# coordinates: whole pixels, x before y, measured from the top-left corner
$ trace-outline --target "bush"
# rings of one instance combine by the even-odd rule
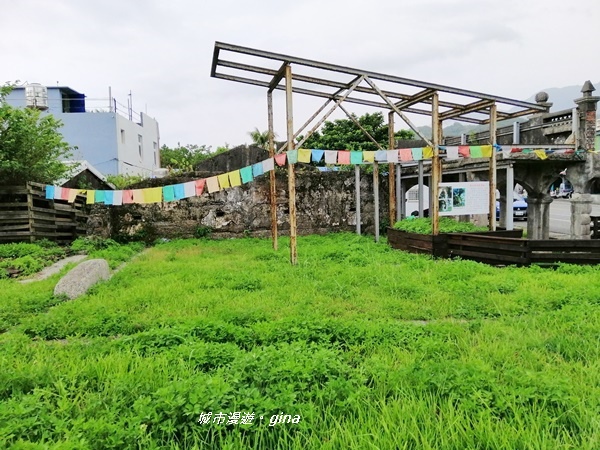
[[[487,231],[488,227],[477,226],[469,222],[458,222],[448,217],[441,217],[439,220],[440,233],[457,233],[476,232]],[[398,230],[415,233],[424,234],[432,234],[432,223],[431,218],[418,218],[408,219],[408,218],[396,223],[393,228]]]

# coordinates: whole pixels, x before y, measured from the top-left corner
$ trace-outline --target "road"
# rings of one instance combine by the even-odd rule
[[[555,199],[550,205],[550,233],[570,234],[571,213],[570,208],[570,200],[564,199]],[[596,204],[592,204],[592,215],[596,216],[600,216],[600,205]]]
[[[550,206],[550,232],[556,234],[569,235],[570,233],[571,214],[570,205],[570,200],[566,199],[554,199]],[[600,205],[596,204],[592,204],[592,215],[596,216],[600,216]],[[527,225],[527,221],[522,221],[514,220],[514,226],[516,227],[526,229]]]

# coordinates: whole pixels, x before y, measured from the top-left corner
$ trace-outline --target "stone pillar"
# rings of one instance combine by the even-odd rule
[[[580,129],[580,146],[586,150],[593,150],[595,146],[596,118],[596,114],[597,104],[600,99],[598,96],[592,96],[592,92],[596,90],[589,80],[587,80],[581,90],[583,96],[574,102],[578,105]]]
[[[506,228],[507,218],[508,214],[507,201],[506,195],[501,194],[499,200],[498,200],[500,207],[499,227],[504,228]],[[509,212],[512,213],[512,211]]]
[[[574,193],[571,199],[571,239],[591,239],[591,231],[590,227],[591,221],[590,217],[592,209],[592,198],[591,194]]]
[[[550,204],[553,200],[549,194],[541,194],[538,196],[529,195],[527,200],[528,208],[527,239],[549,239],[549,222]]]

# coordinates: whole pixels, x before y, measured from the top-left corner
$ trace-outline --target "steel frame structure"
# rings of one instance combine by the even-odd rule
[[[278,152],[300,147],[338,107],[353,121],[353,116],[342,106],[343,102],[368,106],[387,111],[390,125],[389,149],[394,149],[394,114],[398,115],[412,130],[433,148],[432,169],[432,191],[429,198],[437,199],[437,186],[441,179],[441,161],[439,157],[439,146],[442,141],[442,121],[448,119],[478,124],[490,124],[490,144],[496,144],[497,121],[510,119],[534,113],[548,112],[546,106],[483,93],[338,65],[219,42],[215,42],[211,71],[211,77],[267,88],[269,132],[269,152],[272,157],[276,152],[274,145],[272,92],[276,90],[286,91],[287,142]],[[294,93],[322,98],[326,101],[298,130],[294,131],[292,102]],[[293,164],[288,164],[288,184],[290,208],[290,260],[292,264],[297,264],[295,201],[295,177]],[[496,154],[490,160],[490,229],[495,229]],[[432,139],[425,137],[405,114],[407,113],[432,116]],[[396,175],[400,170],[400,165],[390,164],[390,222],[399,212],[396,203]],[[270,192],[273,246],[277,250],[277,233],[275,183],[275,176],[272,170],[270,176],[271,187]],[[376,224],[376,241],[379,237],[378,222],[378,164],[374,163],[374,184]],[[433,234],[439,234],[438,213],[438,201],[432,201]],[[293,141],[329,106],[328,110],[296,145]],[[497,111],[498,104],[513,107],[511,112]],[[363,129],[371,141],[375,140]]]

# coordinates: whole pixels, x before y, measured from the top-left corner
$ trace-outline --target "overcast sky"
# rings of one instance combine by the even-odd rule
[[[600,2],[596,0],[362,0],[319,0],[273,1],[224,0],[214,1],[170,0],[21,0],[3,2],[0,30],[0,80],[66,85],[88,96],[88,107],[104,105],[90,99],[108,98],[108,86],[118,101],[127,105],[127,95],[131,89],[134,110],[145,111],[159,121],[162,144],[231,145],[250,143],[248,132],[256,127],[263,131],[268,127],[265,89],[209,77],[215,40],[234,44],[523,100],[545,88],[568,86],[600,79]],[[303,123],[322,102],[295,96],[294,109],[296,123]],[[280,138],[285,138],[285,112],[282,94],[275,93],[275,129]],[[348,106],[356,114],[375,111]],[[426,117],[415,117],[419,125],[429,124]]]

